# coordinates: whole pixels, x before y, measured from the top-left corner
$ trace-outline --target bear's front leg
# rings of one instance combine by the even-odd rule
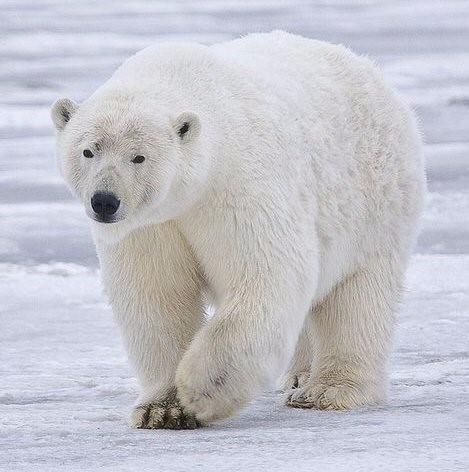
[[[318,254],[313,222],[297,223],[301,209],[284,208],[285,212],[272,215],[268,208],[255,209],[238,204],[231,207],[221,204],[211,208],[210,231],[198,231],[200,221],[204,222],[206,210],[195,223],[188,221],[185,231],[215,296],[215,313],[194,338],[178,366],[176,373],[177,394],[183,406],[201,422],[206,423],[233,415],[282,372],[292,355],[316,288],[318,268],[317,258]]]
[[[181,357],[200,326],[203,318],[203,308],[201,298],[202,284],[194,259],[177,230],[169,223],[141,229],[136,231],[120,242],[111,246],[98,246],[104,285],[122,334],[130,360],[135,369],[141,390],[130,417],[130,426],[137,428],[148,428],[187,429],[199,426],[194,416],[183,409],[176,395],[175,382],[175,371]]]
[[[250,401],[257,392],[277,375],[291,355],[306,312],[308,304],[305,298],[300,304],[285,293],[282,301],[271,292],[263,295],[254,293],[245,286],[238,291],[244,294],[233,297],[219,309],[214,317],[198,334],[181,360],[176,373],[176,384],[179,397],[183,406],[201,422],[206,423],[231,416]]]

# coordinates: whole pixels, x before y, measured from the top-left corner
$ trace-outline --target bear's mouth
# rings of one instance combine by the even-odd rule
[[[97,215],[93,215],[91,218],[95,221],[99,223],[108,224],[116,223],[120,221],[121,219],[122,218],[110,217],[102,217]]]
[[[113,214],[109,214],[97,213],[90,208],[87,208],[86,211],[87,216],[92,220],[97,223],[103,224],[104,225],[117,223],[125,219],[126,215],[126,211],[120,211]]]

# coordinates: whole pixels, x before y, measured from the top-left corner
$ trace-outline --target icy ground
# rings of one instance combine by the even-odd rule
[[[382,471],[444,471],[469,470],[468,456],[469,214],[469,1],[404,0],[284,1],[279,0],[121,1],[0,0],[0,373],[0,470],[79,471],[246,471]],[[124,417],[137,392],[117,331],[99,288],[96,260],[82,210],[70,197],[55,170],[53,136],[47,110],[53,99],[64,95],[80,100],[90,94],[126,56],[154,41],[166,38],[212,42],[227,39],[243,33],[281,28],[315,38],[341,42],[376,59],[388,77],[410,101],[420,115],[425,138],[430,194],[421,237],[408,274],[407,290],[399,316],[389,401],[385,407],[345,413],[306,411],[284,408],[277,394],[267,393],[235,418],[196,432],[128,430]]]

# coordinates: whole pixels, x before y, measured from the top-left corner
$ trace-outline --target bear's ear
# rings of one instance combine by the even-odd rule
[[[201,126],[199,118],[196,113],[190,112],[182,112],[173,123],[173,128],[177,136],[182,143],[186,143],[194,139],[199,135]]]
[[[78,108],[77,104],[71,100],[67,98],[63,98],[56,101],[53,105],[51,109],[51,117],[54,124],[57,130],[62,130],[66,125]]]

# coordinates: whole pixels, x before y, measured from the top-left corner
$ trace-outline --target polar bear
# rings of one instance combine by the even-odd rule
[[[58,164],[68,185],[83,204],[89,217],[100,262],[103,282],[142,389],[131,415],[131,425],[138,428],[193,428],[234,414],[286,370],[286,405],[305,408],[344,409],[379,403],[386,395],[386,373],[396,306],[423,204],[425,185],[420,138],[413,115],[388,86],[372,63],[345,48],[279,31],[208,46],[186,43],[161,43],[143,50],[126,61],[105,84],[80,106],[68,99],[59,99],[50,111],[57,131]],[[206,305],[214,306],[214,316],[204,316]]]

